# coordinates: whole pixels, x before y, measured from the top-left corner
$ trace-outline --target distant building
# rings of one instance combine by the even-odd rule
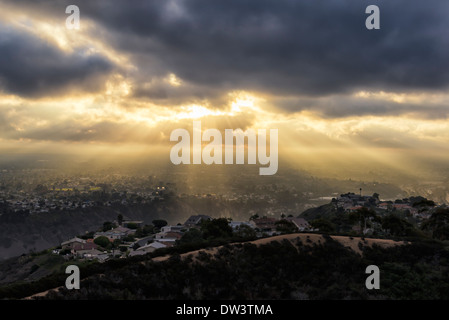
[[[209,216],[205,215],[193,215],[187,219],[184,224],[184,226],[188,227],[192,227],[199,226],[202,221],[205,220],[209,220],[213,219]]]
[[[375,205],[379,203],[379,199],[377,197],[369,196],[363,196],[359,194],[349,193],[345,193],[347,194],[342,194],[338,197],[335,200],[336,204],[338,208],[342,208],[347,212],[353,212],[355,207],[367,206],[371,206]]]
[[[159,242],[156,241],[150,244],[149,245],[149,246],[154,248],[157,249],[163,248],[167,247],[167,246]]]
[[[105,236],[111,240],[112,241],[116,239],[121,239],[131,234],[135,234],[135,230],[130,229],[125,227],[119,227],[103,232],[99,232],[95,233],[94,238],[96,238],[100,236]]]
[[[185,226],[181,225],[178,225],[174,226],[165,226],[161,228],[161,232],[180,232],[185,229]]]
[[[276,229],[276,222],[279,220],[275,218],[270,218],[264,217],[262,218],[258,218],[251,221],[251,223],[253,226],[261,231],[275,231]]]
[[[158,249],[167,247],[166,245],[159,242],[153,242],[151,243],[138,248],[135,250],[130,252],[130,256],[140,255],[144,255],[145,254],[150,253]]]
[[[355,212],[360,209],[364,207],[360,205],[356,206],[350,207],[349,208],[345,210],[348,212]]]
[[[170,241],[174,241],[179,240],[182,236],[183,235],[179,232],[160,232],[155,235],[155,239],[158,240]]]
[[[285,219],[293,223],[298,229],[298,231],[302,232],[305,231],[310,231],[312,228],[308,222],[303,218],[300,218],[288,217]]]
[[[96,259],[105,260],[105,256],[107,256],[108,255],[96,249],[90,249],[88,250],[81,250],[76,252],[76,256],[79,258],[82,258],[90,260]]]
[[[245,225],[252,228],[255,228],[255,226],[249,222],[247,221],[230,221],[229,224],[232,228],[234,230],[239,227],[243,225]]]
[[[386,202],[382,202],[378,204],[377,207],[379,209],[386,210],[388,209],[390,204]]]
[[[141,247],[142,246],[146,245],[150,242],[152,242],[154,237],[152,236],[146,236],[148,237],[141,238],[136,241],[128,246],[131,248],[136,244]]]
[[[83,239],[76,237],[75,237],[71,239],[61,243],[62,250],[63,249],[73,249],[74,246],[82,245],[87,243],[87,241]]]
[[[86,242],[84,243],[74,243],[72,247],[72,252],[76,252],[86,250],[92,250],[97,248],[98,246],[98,245],[92,242]]]

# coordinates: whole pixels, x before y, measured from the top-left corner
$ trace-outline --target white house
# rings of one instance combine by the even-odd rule
[[[149,253],[161,248],[165,248],[167,246],[163,244],[158,242],[153,242],[151,243],[138,248],[130,253],[130,256],[146,254],[147,253]]]
[[[135,233],[135,230],[130,229],[125,227],[117,227],[117,228],[103,232],[97,232],[94,236],[94,238],[96,238],[100,236],[105,236],[111,240],[120,239],[121,239],[127,236],[127,235]]]
[[[179,225],[175,225],[177,226],[166,226],[162,227],[160,231],[163,232],[167,233],[168,232],[181,232],[184,228],[185,230],[185,226]]]
[[[89,250],[80,250],[76,252],[77,257],[79,258],[83,258],[91,260],[93,259],[97,259],[99,255],[101,255],[104,253],[96,249],[91,249]]]

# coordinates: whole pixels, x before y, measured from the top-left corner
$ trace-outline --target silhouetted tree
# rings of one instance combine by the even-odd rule
[[[233,232],[232,228],[229,224],[229,220],[225,218],[216,218],[218,219],[207,220],[203,220],[201,226],[201,230],[205,239],[223,238],[227,238],[232,236]]]
[[[105,236],[100,236],[94,239],[94,243],[104,248],[108,247],[110,244],[110,243],[109,239]]]
[[[413,228],[411,224],[404,220],[393,214],[390,214],[382,218],[382,228],[388,230],[391,235],[399,236],[403,236],[408,234]]]
[[[439,208],[433,213],[429,219],[422,224],[422,229],[426,231],[431,231],[433,238],[440,240],[449,240],[449,209]]]
[[[159,229],[167,225],[168,223],[167,221],[160,219],[155,219],[157,220],[153,220],[152,223],[154,226],[155,227]]]
[[[276,231],[283,233],[293,233],[298,231],[298,228],[290,221],[283,219],[281,220],[280,220],[275,223],[276,225]]]
[[[249,220],[251,221],[252,220],[258,219],[259,217],[259,215],[257,214],[255,214],[251,216]]]
[[[366,208],[367,207],[362,207],[358,209],[357,208],[356,212],[350,213],[349,217],[351,221],[355,222],[359,222],[359,223],[361,230],[361,234],[363,235],[367,227],[367,222],[371,217],[374,218],[377,216],[374,210]]]
[[[252,239],[256,238],[257,235],[255,230],[249,226],[244,224],[238,226],[234,232],[234,235],[237,237],[244,239]]]
[[[103,226],[102,231],[104,232],[112,229],[115,228],[116,225],[113,223],[109,221],[107,221],[103,223]]]
[[[317,229],[321,232],[326,233],[330,233],[335,232],[335,225],[327,219],[319,218],[320,219],[316,219],[309,222],[311,226],[315,229]]]
[[[182,237],[178,240],[178,244],[193,243],[195,243],[203,241],[203,235],[201,231],[195,228],[193,228],[188,231],[184,233]]]

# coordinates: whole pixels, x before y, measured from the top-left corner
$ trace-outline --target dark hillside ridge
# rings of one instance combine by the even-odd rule
[[[449,299],[449,252],[443,243],[424,241],[386,247],[367,241],[376,239],[335,239],[330,235],[306,234],[292,234],[252,242],[228,244],[212,249],[197,250],[195,254],[174,254],[157,262],[151,255],[124,259],[112,260],[102,264],[97,263],[81,267],[81,289],[69,291],[63,287],[66,275],[58,273],[34,282],[0,287],[0,298],[24,298],[40,292],[47,292],[36,299],[180,299],[184,300],[221,299],[241,299],[245,300],[268,299],[436,299]],[[381,271],[381,290],[368,290],[365,286],[366,266],[376,264]],[[362,255],[344,245],[347,240],[355,240]]]

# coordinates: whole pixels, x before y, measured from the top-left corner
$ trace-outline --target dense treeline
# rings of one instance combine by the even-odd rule
[[[274,242],[257,246],[250,243],[226,244],[213,254],[203,249],[195,258],[181,258],[179,254],[173,254],[169,260],[154,263],[148,256],[129,260],[116,260],[103,264],[93,264],[80,270],[85,279],[81,283],[81,289],[69,291],[65,288],[47,295],[44,299],[449,299],[449,254],[447,247],[437,242],[418,242],[413,244],[386,249],[375,246],[371,248],[364,246],[364,253],[363,257],[326,236],[326,242],[320,244],[302,243],[299,238],[295,241]],[[369,264],[376,264],[380,269],[380,290],[368,290],[365,286],[366,275],[365,270]],[[39,282],[56,287],[63,285],[65,280],[62,276],[52,278],[54,282],[50,283],[51,276]],[[0,296],[5,297],[5,287],[0,292]]]

